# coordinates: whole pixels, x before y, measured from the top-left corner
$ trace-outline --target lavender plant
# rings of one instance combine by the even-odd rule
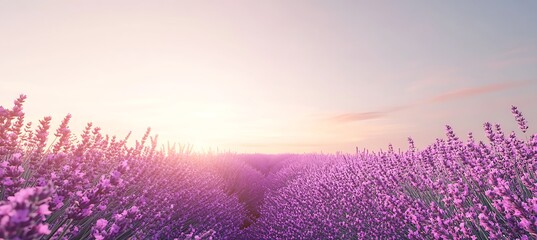
[[[162,151],[156,150],[157,137],[150,136],[150,129],[132,148],[126,145],[127,137],[123,140],[101,134],[100,129],[89,123],[80,136],[80,142],[74,138],[69,128],[70,115],[66,116],[57,130],[52,144],[47,147],[51,117],[43,118],[34,133],[30,129],[30,122],[24,130],[23,104],[27,96],[20,95],[12,109],[0,108],[0,180],[2,184],[0,190],[0,239],[168,239],[193,237],[226,239],[239,234],[245,211],[235,195],[226,194],[221,180],[188,164],[183,158],[190,156],[167,155]]]
[[[489,142],[476,142],[471,133],[466,143],[459,139],[450,126],[446,126],[446,139],[437,139],[435,143],[418,152],[410,138],[408,151],[396,153],[391,147],[387,152],[374,153],[360,152],[355,155],[332,156],[339,159],[330,164],[318,166],[267,197],[261,211],[261,217],[249,231],[248,238],[253,239],[458,239],[537,239],[537,207],[536,203],[537,179],[536,134],[532,135],[527,141],[521,139],[513,132],[506,136],[499,125],[485,123],[484,128]],[[523,134],[529,129],[519,110],[513,106],[513,113]]]

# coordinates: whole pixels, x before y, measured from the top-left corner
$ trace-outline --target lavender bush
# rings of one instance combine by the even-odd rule
[[[23,106],[26,97],[22,94],[11,109],[0,107],[0,239],[537,239],[537,134],[530,135],[527,121],[519,109],[513,106],[511,110],[521,132],[505,133],[499,124],[484,123],[487,142],[475,140],[471,132],[464,141],[447,125],[445,136],[419,151],[410,138],[408,150],[395,152],[390,145],[387,151],[329,155],[325,154],[279,155],[219,153],[194,153],[186,146],[157,149],[157,136],[151,136],[150,130],[131,147],[127,145],[129,136],[121,139],[101,133],[101,129],[89,123],[80,135],[73,134],[68,126],[72,115],[67,115],[53,134],[54,139],[49,141],[51,117],[44,117],[35,128],[25,121]]]
[[[422,151],[417,151],[411,138],[408,151],[397,153],[390,147],[388,152],[372,153],[363,152],[356,155],[339,155],[334,157],[340,159],[328,165],[309,170],[303,177],[297,179],[287,186],[268,196],[261,212],[261,217],[251,230],[249,237],[255,239],[405,239],[537,239],[537,187],[537,157],[537,135],[533,135],[526,141],[519,139],[514,132],[505,137],[499,125],[485,123],[484,128],[490,143],[476,142],[470,134],[466,142],[461,141],[454,133],[452,127],[446,126],[446,140],[439,139]],[[513,106],[513,111],[523,132],[529,129],[520,112]]]
[[[51,117],[45,117],[34,132],[30,123],[24,125],[24,115],[22,107],[26,97],[20,96],[12,109],[0,108],[0,200],[0,238],[11,239],[163,239],[182,238],[186,239],[198,237],[220,239],[238,235],[246,212],[235,195],[226,194],[221,180],[183,160],[190,157],[187,152],[156,150],[156,136],[151,138],[149,128],[143,138],[132,147],[126,145],[127,138],[121,140],[100,133],[100,129],[89,123],[77,141],[68,127],[71,116],[65,117],[55,134],[53,145],[47,146]]]

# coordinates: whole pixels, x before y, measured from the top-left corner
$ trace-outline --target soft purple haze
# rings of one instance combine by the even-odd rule
[[[518,106],[530,123],[537,123],[537,112],[531,103],[537,102],[537,14],[537,3],[533,1],[504,2],[500,1],[401,2],[315,1],[229,1],[221,2],[137,1],[16,1],[0,0],[0,105],[8,105],[21,93],[27,94],[27,119],[35,122],[44,116],[53,115],[53,126],[58,126],[61,116],[72,113],[72,130],[79,133],[88,120],[107,132],[124,136],[132,129],[137,140],[150,125],[161,141],[192,143],[199,149],[217,148],[241,152],[353,152],[356,146],[373,150],[386,147],[389,142],[405,149],[407,136],[412,136],[418,146],[426,145],[442,134],[443,125],[449,124],[461,135],[481,127],[483,122],[492,119],[501,123],[507,133],[517,128],[507,110],[512,105]]]

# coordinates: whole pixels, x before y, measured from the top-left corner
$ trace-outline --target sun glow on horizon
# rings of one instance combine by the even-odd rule
[[[51,114],[56,124],[68,113],[73,114],[72,127],[77,135],[89,120],[111,135],[124,136],[130,131],[139,138],[147,127],[151,127],[161,143],[174,142],[194,145],[197,150],[222,149],[240,152],[353,152],[356,146],[377,149],[386,147],[390,143],[405,148],[407,136],[416,136],[416,143],[432,141],[443,125],[449,123],[461,131],[474,129],[490,118],[510,123],[509,116],[497,114],[495,109],[508,109],[511,104],[530,109],[528,103],[537,101],[537,70],[533,67],[537,61],[537,32],[531,22],[537,18],[531,8],[500,3],[477,7],[459,3],[391,4],[348,2],[327,3],[303,1],[244,2],[240,1],[212,2],[140,1],[34,1],[30,4],[0,0],[0,78],[0,105],[9,105],[18,94],[23,93],[29,96],[26,106],[32,122]],[[537,119],[537,112],[529,111],[526,118]],[[465,120],[457,120],[454,115],[472,116]]]

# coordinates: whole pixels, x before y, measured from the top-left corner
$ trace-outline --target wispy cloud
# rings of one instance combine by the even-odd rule
[[[440,94],[429,99],[427,102],[435,103],[448,101],[466,97],[474,96],[488,93],[500,91],[516,87],[522,86],[529,83],[526,81],[518,81],[516,82],[510,82],[494,84],[486,85],[478,87],[468,88],[459,89],[441,94]]]
[[[350,122],[367,120],[371,119],[375,119],[383,117],[386,113],[384,112],[359,112],[355,113],[348,113],[339,115],[332,118],[330,119],[336,122]]]
[[[411,78],[416,78],[406,86],[405,90],[409,92],[414,92],[425,91],[432,88],[443,87],[451,83],[456,82],[467,81],[459,74],[462,68],[448,67],[443,67],[430,70],[424,70],[425,72],[417,76],[411,76]]]
[[[404,105],[402,106],[394,106],[387,108],[386,109],[382,111],[360,112],[354,112],[337,115],[330,118],[329,119],[330,121],[340,123],[352,122],[368,120],[373,119],[377,119],[382,118],[391,113],[398,111],[404,110],[408,108],[412,107],[412,105]]]
[[[501,56],[516,56],[518,55],[527,53],[536,50],[536,49],[534,45],[520,45],[509,49],[501,54]]]
[[[511,67],[516,66],[533,64],[537,62],[537,49],[533,46],[518,46],[499,54],[495,57],[486,62],[485,61],[485,66],[494,69],[499,69]]]
[[[532,83],[529,81],[514,81],[508,82],[485,85],[477,87],[459,89],[443,93],[415,103],[404,105],[389,107],[383,110],[364,112],[353,112],[336,115],[328,118],[329,121],[335,123],[344,123],[361,121],[384,118],[391,113],[408,109],[417,106],[425,104],[438,103],[454,100],[467,97],[475,96],[483,94],[505,90],[526,85]]]
[[[533,64],[537,62],[537,55],[531,56],[515,57],[503,59],[496,59],[486,64],[486,66],[487,66],[494,69],[498,69],[505,68],[513,66],[526,65]]]

